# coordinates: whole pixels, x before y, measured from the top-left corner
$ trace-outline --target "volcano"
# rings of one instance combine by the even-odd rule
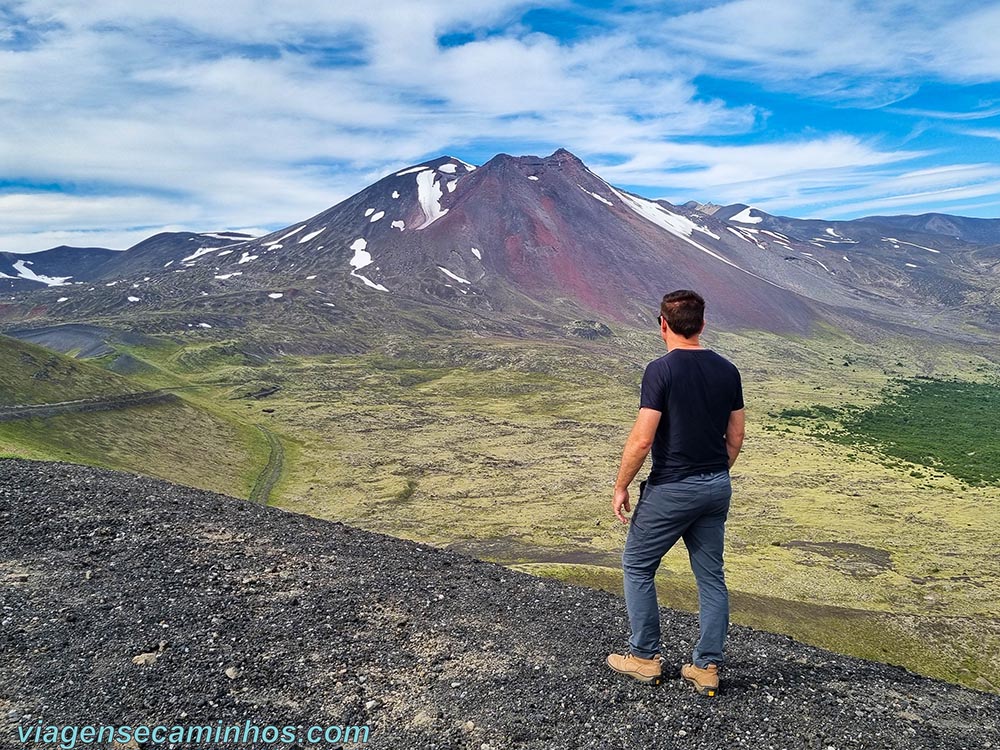
[[[415,308],[435,310],[438,318],[470,316],[496,321],[600,318],[610,323],[647,325],[655,318],[660,297],[672,289],[693,288],[705,295],[713,326],[806,334],[818,321],[860,320],[864,324],[953,328],[964,314],[978,327],[1000,325],[994,298],[1000,266],[1000,222],[952,217],[874,217],[842,223],[775,217],[746,205],[675,204],[644,198],[609,184],[563,148],[548,157],[497,155],[479,168],[448,155],[398,170],[325,211],[260,238],[228,233],[158,235],[127,251],[103,258],[96,269],[65,281],[61,288],[30,293],[33,315],[48,319],[105,318],[126,308],[132,317],[194,307],[220,315],[258,305],[277,317],[302,313],[345,319],[372,311],[404,315]]]

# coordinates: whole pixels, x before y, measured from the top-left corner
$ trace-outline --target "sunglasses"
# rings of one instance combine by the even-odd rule
[[[662,323],[663,319],[662,314],[657,316],[657,321],[658,325],[662,325]]]

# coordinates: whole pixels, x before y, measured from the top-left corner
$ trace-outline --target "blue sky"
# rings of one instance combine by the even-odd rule
[[[509,0],[336,3],[327,0],[127,2],[123,0],[29,0],[0,3],[0,250],[33,251],[61,244],[125,247],[160,230],[275,229],[316,213],[394,170],[445,153],[479,164],[498,152],[546,154],[565,146],[607,180],[650,198],[751,204],[772,213],[833,219],[933,211],[1000,218],[1000,6],[995,3],[827,0],[702,2],[567,2],[542,4]]]

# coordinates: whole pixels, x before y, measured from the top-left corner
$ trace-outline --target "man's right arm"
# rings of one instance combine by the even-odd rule
[[[728,423],[725,435],[729,466],[730,468],[734,465],[743,445],[745,430],[745,409],[742,408],[731,412]]]

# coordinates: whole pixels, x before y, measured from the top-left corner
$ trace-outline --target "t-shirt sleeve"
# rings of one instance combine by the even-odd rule
[[[733,406],[731,407],[731,411],[739,410],[744,408],[744,403],[741,378],[739,371],[736,369],[735,376],[735,390]]]
[[[669,394],[669,369],[656,361],[647,366],[642,380],[640,398],[640,408],[647,408],[662,412],[666,411],[667,398]]]

